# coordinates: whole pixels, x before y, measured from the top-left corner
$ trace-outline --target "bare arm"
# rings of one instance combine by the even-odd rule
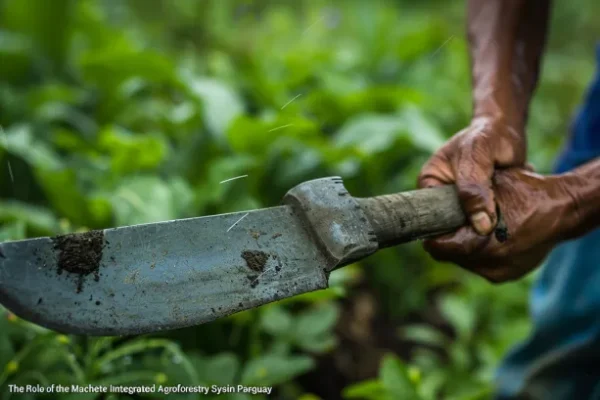
[[[474,230],[481,235],[487,235],[492,232],[497,222],[495,193],[492,188],[492,177],[497,168],[525,167],[527,150],[525,128],[529,105],[537,84],[542,54],[544,50],[551,0],[468,0],[468,35],[472,68],[473,96],[473,120],[469,126],[452,137],[428,162],[423,168],[418,183],[421,188],[455,183],[464,209]]]
[[[489,117],[503,119],[519,131],[524,131],[530,101],[537,85],[542,55],[545,47],[551,4],[551,0],[468,0],[468,34],[472,67],[474,117]]]

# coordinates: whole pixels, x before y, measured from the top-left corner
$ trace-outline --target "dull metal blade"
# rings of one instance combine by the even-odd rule
[[[299,294],[327,287],[327,258],[291,207],[287,205],[259,210],[131,226],[51,238],[40,238],[0,243],[0,303],[22,318],[61,332],[92,335],[115,335],[138,334],[178,328],[205,323],[226,315]]]

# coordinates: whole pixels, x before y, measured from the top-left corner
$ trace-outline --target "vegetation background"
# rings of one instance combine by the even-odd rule
[[[464,0],[391,1],[260,0],[0,0],[0,221],[0,241],[259,208],[277,204],[288,188],[312,178],[341,174],[353,196],[367,196],[412,189],[420,166],[445,139],[468,124],[471,109],[469,66],[464,31]],[[11,399],[7,384],[61,384],[273,385],[278,399],[484,399],[490,396],[494,369],[507,350],[526,335],[530,327],[527,304],[531,278],[498,287],[450,265],[434,263],[415,242],[388,250],[332,274],[331,288],[251,310],[209,324],[168,333],[127,338],[91,338],[61,335],[23,321],[0,307],[0,398]],[[594,69],[595,42],[600,36],[600,3],[594,0],[555,1],[551,38],[529,124],[531,162],[542,172],[549,171]],[[64,395],[60,399],[101,399],[101,395]],[[241,400],[251,397],[233,393],[219,398]],[[247,178],[221,184],[224,179],[247,174]],[[12,395],[19,399],[44,398],[38,395]],[[172,399],[194,399],[194,395],[172,395]],[[107,395],[106,400],[134,397]]]

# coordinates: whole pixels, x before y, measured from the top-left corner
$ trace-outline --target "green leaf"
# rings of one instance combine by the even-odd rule
[[[38,206],[34,206],[26,203],[15,201],[0,201],[0,222],[17,222],[22,223],[23,227],[28,227],[38,234],[51,236],[57,232],[59,224],[57,219],[50,210]]]
[[[15,82],[25,80],[32,64],[33,42],[29,36],[3,30],[0,30],[0,57],[3,61],[0,65],[0,73],[3,78],[8,81]]]
[[[324,353],[329,351],[333,349],[338,343],[336,336],[332,334],[324,334],[308,337],[297,338],[297,344],[302,350],[314,353]]]
[[[313,394],[307,393],[309,394],[304,394],[297,400],[322,400],[321,398]]]
[[[90,221],[87,205],[87,201],[77,181],[76,172],[71,169],[65,169],[53,170],[41,168],[36,168],[35,173],[37,180],[42,187],[48,199],[59,216],[65,217],[76,224],[84,225]]]
[[[311,370],[314,366],[314,362],[310,357],[304,356],[289,356],[271,355],[267,354],[251,360],[245,365],[240,383],[244,385],[255,386],[271,386],[290,381],[296,377]]]
[[[18,156],[25,160],[32,166],[38,168],[51,169],[55,170],[65,166],[59,157],[51,148],[49,145],[38,138],[34,137],[31,126],[26,124],[18,124],[4,130],[0,126],[0,135],[4,136],[0,138],[0,146],[10,153]]]
[[[244,112],[244,107],[242,102],[238,95],[231,87],[220,81],[206,78],[194,77],[190,73],[186,73],[181,75],[181,79],[191,94],[201,101],[203,105],[203,113],[204,119],[211,133],[219,137],[223,137],[232,122]]]
[[[98,143],[99,149],[106,150],[111,157],[111,169],[116,174],[126,174],[130,172],[141,170],[146,170],[156,168],[165,158],[167,154],[167,145],[165,140],[161,135],[153,134],[134,134],[123,129],[113,126],[104,128],[99,135]]]
[[[422,99],[422,94],[416,90],[404,87],[400,87],[396,82],[395,84],[384,86],[370,86],[362,90],[348,94],[340,101],[346,108],[346,113],[351,114],[366,113],[370,112],[377,113],[392,113],[397,112],[398,108],[406,104],[419,103]]]
[[[183,217],[193,201],[193,194],[187,184],[179,178],[173,178],[168,183],[155,176],[137,176],[128,179],[124,179],[116,190],[111,200],[116,220],[118,226],[130,225],[171,220]]]
[[[173,82],[175,78],[175,70],[172,61],[165,55],[149,50],[134,49],[123,43],[113,43],[113,47],[94,49],[81,53],[78,60],[78,65],[87,81],[104,86],[115,86],[132,77],[138,77],[154,83],[160,83]]]
[[[420,109],[413,107],[406,107],[401,114],[405,130],[410,136],[412,142],[416,147],[429,153],[432,153],[439,149],[444,143],[446,139],[437,126],[432,122],[431,118],[427,118]]]
[[[253,179],[252,172],[256,165],[256,161],[252,156],[233,155],[219,158],[209,164],[206,174],[197,188],[196,193],[197,201],[202,205],[211,203],[214,204],[223,205],[226,201],[238,199],[241,193],[245,193],[249,185],[248,181]],[[242,177],[234,180],[228,180],[237,177]]]
[[[240,363],[236,355],[231,353],[221,353],[207,360],[203,374],[203,378],[210,383],[224,386],[227,385],[233,385],[234,383],[240,368]]]
[[[402,119],[396,116],[376,114],[362,114],[362,115],[352,118],[336,133],[334,140],[334,145],[338,147],[356,147],[362,154],[371,155],[381,152],[389,148],[396,139],[402,136],[404,125]]]
[[[125,343],[107,352],[100,357],[94,360],[94,367],[99,371],[108,366],[115,361],[123,357],[132,355],[153,349],[158,348],[172,352],[177,349],[177,345],[169,340],[163,339],[150,339],[142,337]]]
[[[402,328],[401,327],[400,334],[403,339],[408,340],[427,345],[438,346],[443,346],[448,343],[449,339],[442,333],[430,325],[420,324],[413,324]]]
[[[383,385],[379,380],[375,379],[371,379],[357,383],[351,385],[345,388],[342,393],[344,399],[368,399],[368,400],[381,398],[385,394],[385,389]]]
[[[286,336],[290,335],[293,325],[292,316],[288,313],[284,307],[278,304],[274,304],[265,308],[265,309],[261,314],[261,326],[266,332],[274,336]]]
[[[11,222],[0,227],[0,241],[10,241],[21,240],[26,238],[26,230],[25,223],[22,221]]]
[[[325,303],[318,304],[301,313],[297,318],[295,324],[296,325],[295,332],[296,337],[299,341],[308,340],[311,338],[328,333],[334,326],[337,320],[339,313],[338,309],[334,303],[330,302],[323,302]]]
[[[433,55],[444,43],[450,36],[444,28],[444,22],[436,18],[422,17],[412,18],[407,26],[404,33],[397,43],[397,55],[402,59],[408,61],[417,59],[429,53]]]
[[[401,113],[390,115],[365,113],[351,119],[336,133],[334,140],[335,146],[343,148],[348,147],[355,147],[361,154],[371,155],[388,150],[399,139],[406,140],[416,148],[430,153],[436,150],[444,143],[445,139],[439,131],[417,108],[407,107]]]
[[[459,336],[464,339],[468,338],[473,331],[476,320],[476,311],[466,299],[461,298],[456,295],[449,294],[442,298],[440,305],[441,311],[444,316],[452,325],[457,331]]]
[[[82,136],[85,138],[90,138],[95,134],[98,128],[96,122],[88,116],[71,106],[63,103],[53,102],[49,102],[39,107],[36,111],[35,117],[41,122],[58,125],[61,124],[67,124],[78,132]]]
[[[56,0],[51,4],[44,0],[23,0],[6,2],[3,6],[2,18],[0,24],[10,30],[24,34],[31,38],[35,44],[36,52],[50,60],[58,67],[64,62],[69,42],[72,11],[75,3],[71,0]],[[61,23],[57,23],[60,19]]]
[[[62,104],[74,106],[78,105],[85,101],[88,96],[89,98],[89,93],[82,88],[71,86],[65,83],[50,81],[30,89],[30,90],[27,94],[27,105],[35,110],[48,104]]]
[[[419,399],[415,386],[411,380],[408,369],[404,363],[397,357],[391,354],[384,355],[379,373],[379,378],[386,391],[395,398],[400,399]]]
[[[14,349],[8,335],[3,333],[0,337],[0,366],[4,367],[13,358],[15,354]],[[4,312],[0,312],[0,318],[6,321],[6,315],[5,317]],[[0,322],[0,327],[2,327],[4,321]],[[3,328],[2,332],[6,332]]]
[[[299,117],[280,118],[269,120],[263,120],[246,116],[242,116],[234,121],[227,133],[227,137],[231,146],[235,151],[263,155],[269,153],[278,153],[290,149],[292,150],[301,144],[304,149],[310,144],[322,144],[322,138],[320,135],[320,128],[315,122],[305,118]]]

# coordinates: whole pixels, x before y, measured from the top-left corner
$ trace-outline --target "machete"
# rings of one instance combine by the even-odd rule
[[[244,310],[303,293],[327,288],[330,271],[365,258],[380,249],[417,239],[453,231],[467,223],[455,187],[451,185],[367,198],[355,198],[348,193],[340,177],[329,177],[303,182],[286,193],[280,206],[250,211],[145,224],[50,237],[44,237],[0,243],[0,303],[21,318],[60,332],[98,336],[143,334],[201,324]]]

